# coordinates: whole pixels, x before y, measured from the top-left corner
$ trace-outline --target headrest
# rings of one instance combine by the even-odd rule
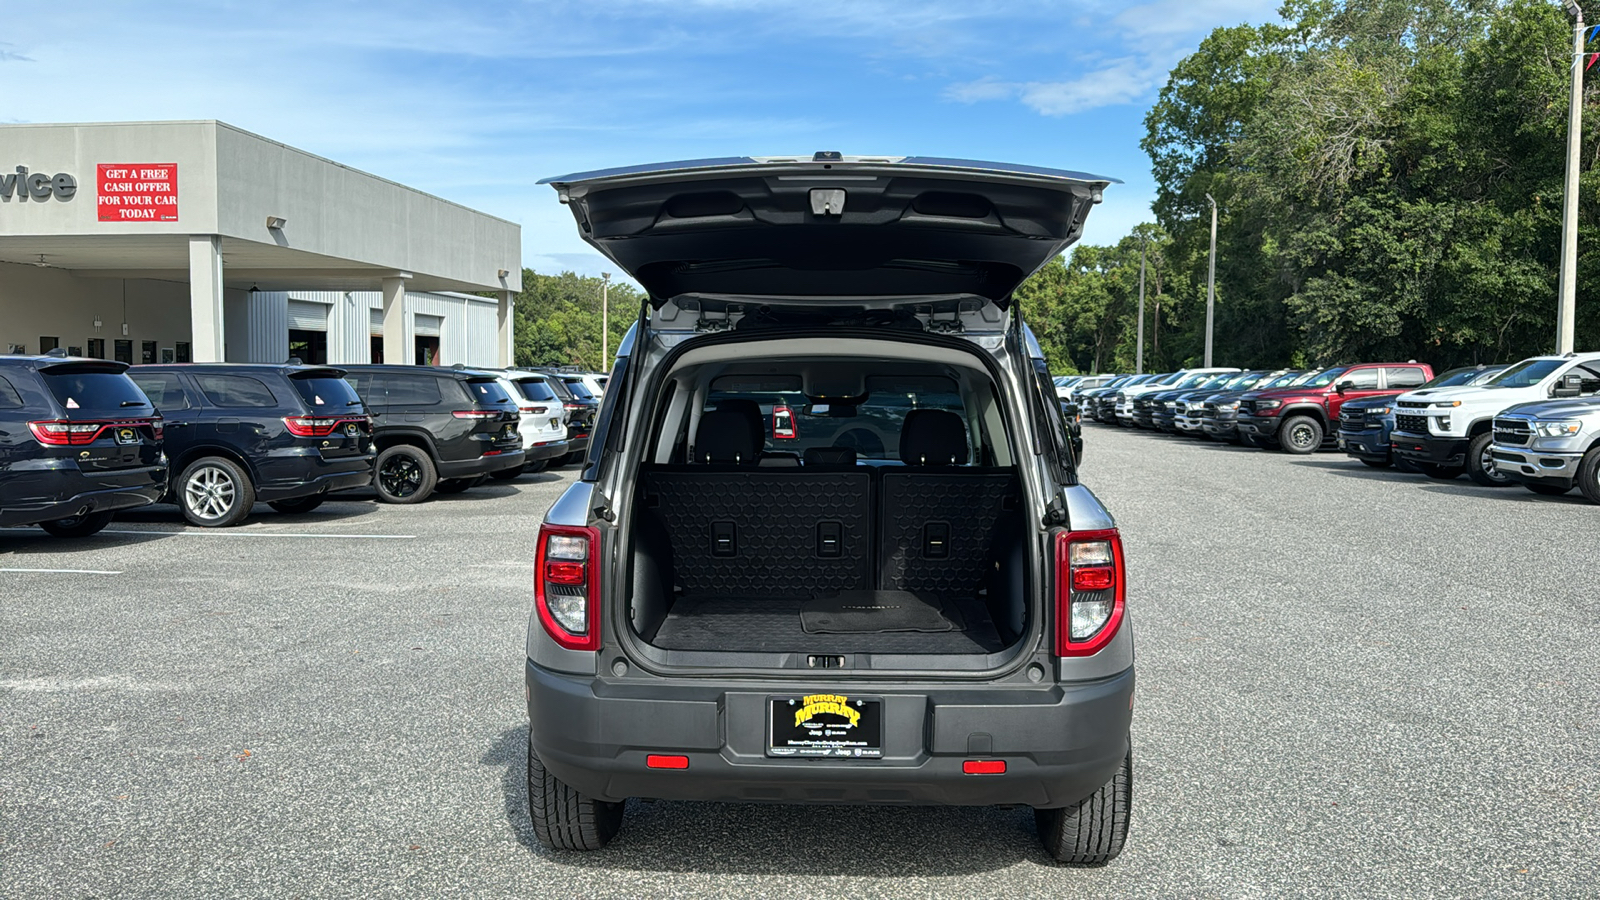
[[[738,411],[719,409],[703,414],[699,422],[695,445],[695,463],[758,465],[762,446],[751,427],[747,416]]]
[[[906,415],[900,437],[899,449],[901,459],[905,465],[964,465],[968,458],[967,437],[964,423],[960,416],[946,410],[916,409]]]
[[[756,401],[745,398],[731,398],[718,401],[716,409],[720,411],[727,411],[736,413],[745,418],[752,432],[758,452],[764,448],[766,437],[766,430],[762,413],[759,405]]]
[[[855,466],[857,458],[857,452],[854,448],[844,447],[813,447],[805,450],[803,456],[805,466]]]

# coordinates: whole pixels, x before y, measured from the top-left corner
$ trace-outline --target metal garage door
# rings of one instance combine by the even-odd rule
[[[438,316],[418,314],[414,316],[413,331],[416,336],[440,336],[443,318]]]
[[[290,299],[288,303],[288,330],[317,331],[327,332],[328,328],[328,304]]]

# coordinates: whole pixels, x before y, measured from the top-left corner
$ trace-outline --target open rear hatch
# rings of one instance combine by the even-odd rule
[[[765,301],[815,306],[871,306],[885,298],[976,295],[1004,308],[1017,284],[1079,238],[1089,211],[1115,179],[1078,172],[994,163],[921,157],[849,157],[820,152],[813,157],[746,157],[678,162],[572,174],[549,179],[573,212],[582,236],[643,286],[656,309],[682,294],[760,297]]]

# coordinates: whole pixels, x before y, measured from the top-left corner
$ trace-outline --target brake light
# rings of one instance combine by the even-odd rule
[[[498,411],[482,410],[460,410],[453,411],[452,415],[457,418],[464,419],[485,420],[497,418],[501,415]]]
[[[571,650],[594,651],[600,648],[598,560],[599,534],[596,528],[545,524],[540,527],[535,562],[535,596],[537,613],[542,627],[557,644]]]
[[[39,443],[50,446],[79,446],[92,444],[108,429],[150,427],[155,438],[162,439],[164,432],[164,421],[158,418],[136,420],[79,422],[68,420],[41,420],[28,422],[28,426],[34,437]]]
[[[519,408],[523,414],[534,414],[532,415],[542,414],[547,411],[547,407],[543,406],[524,406]]]
[[[1119,532],[1115,529],[1061,533],[1056,542],[1056,654],[1063,657],[1090,656],[1104,648],[1115,636],[1124,617],[1126,584],[1124,555]]]
[[[773,437],[777,439],[792,439],[797,437],[794,415],[790,408],[782,404],[773,408],[772,430]]]
[[[164,419],[158,417],[150,420],[149,424],[152,429],[153,435],[156,440],[164,440]]]
[[[370,417],[333,417],[291,416],[283,418],[287,430],[292,434],[299,437],[328,437],[345,425],[354,424],[363,432],[370,431]]]

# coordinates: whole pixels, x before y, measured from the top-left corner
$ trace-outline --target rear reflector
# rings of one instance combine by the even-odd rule
[[[1003,774],[1006,770],[1006,762],[1002,760],[965,760],[962,767],[965,774]]]
[[[688,757],[681,755],[671,755],[649,754],[646,760],[647,767],[655,769],[687,769],[689,765]]]

